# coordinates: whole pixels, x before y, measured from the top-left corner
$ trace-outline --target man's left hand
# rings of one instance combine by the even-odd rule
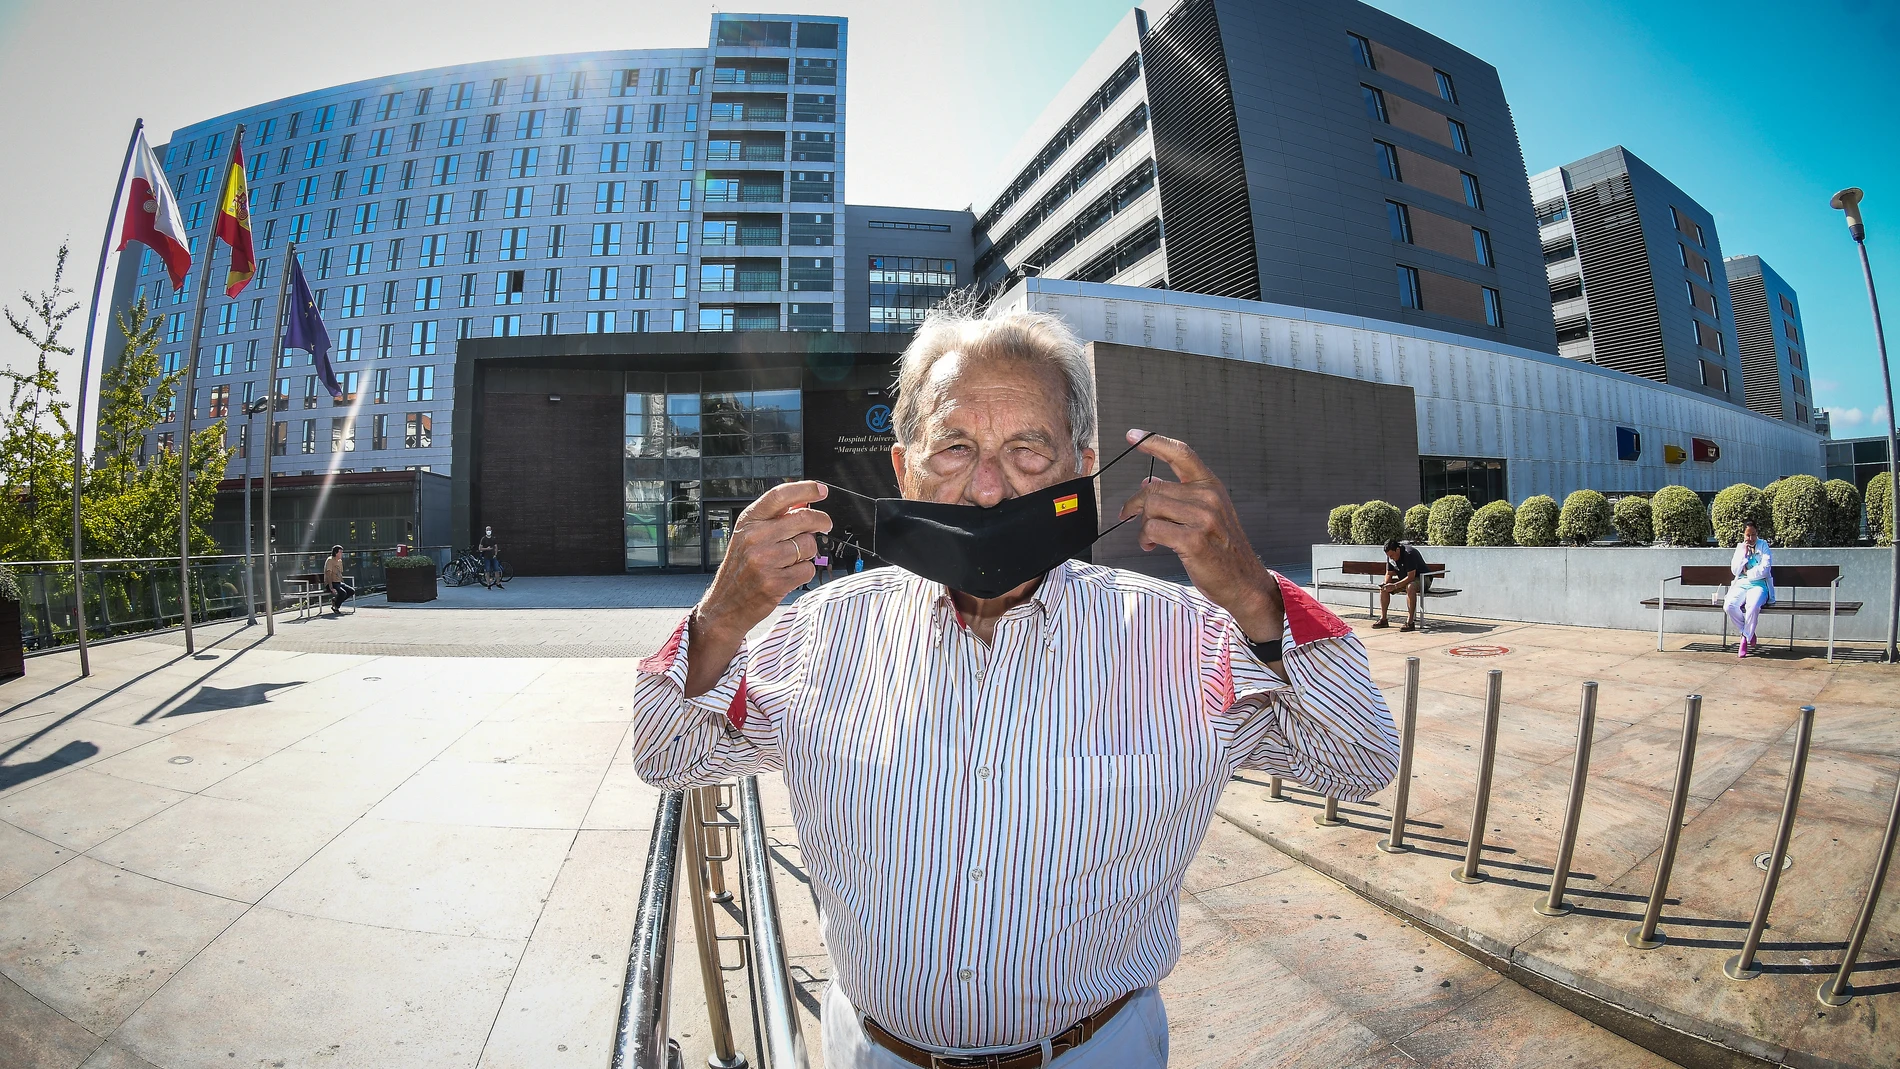
[[[1144,552],[1162,545],[1179,555],[1191,581],[1203,594],[1233,615],[1249,639],[1258,642],[1281,638],[1284,616],[1277,581],[1252,551],[1226,489],[1190,447],[1179,440],[1132,429],[1126,437],[1137,449],[1167,463],[1179,482],[1149,477],[1121,509],[1119,519],[1141,515],[1138,538]]]

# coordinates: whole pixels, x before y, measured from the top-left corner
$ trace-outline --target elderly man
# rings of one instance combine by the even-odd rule
[[[1155,986],[1178,959],[1177,893],[1226,781],[1242,766],[1284,775],[1355,800],[1385,786],[1396,768],[1397,737],[1358,640],[1337,618],[1256,559],[1223,486],[1184,443],[1131,430],[1129,440],[1170,467],[1179,481],[1148,478],[1120,514],[1138,520],[1140,545],[1178,553],[1193,587],[1067,559],[1001,592],[968,581],[982,596],[895,566],[848,577],[801,598],[754,644],[745,636],[814,573],[815,534],[830,530],[822,482],[777,485],[743,512],[714,583],[663,648],[642,664],[635,692],[634,754],[641,776],[668,788],[782,768],[835,971],[824,1009],[825,1057],[833,1067],[981,1066],[999,1069],[1165,1066],[1167,1021]],[[1095,471],[1093,374],[1080,342],[1057,318],[1023,312],[986,319],[940,312],[925,323],[902,358],[892,460],[904,500],[881,502],[872,552],[940,576],[972,575],[1040,544],[1043,502],[1027,520],[1013,507],[1054,487],[1056,516],[1079,507],[1068,483]],[[921,527],[953,535],[929,553],[901,544]],[[929,511],[929,523],[897,525],[903,507]]]

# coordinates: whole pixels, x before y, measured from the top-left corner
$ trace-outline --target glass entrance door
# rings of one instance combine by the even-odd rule
[[[716,571],[722,562],[729,544],[734,524],[747,502],[726,502],[708,501],[704,509],[704,528],[706,541],[704,549],[705,570],[709,572]]]

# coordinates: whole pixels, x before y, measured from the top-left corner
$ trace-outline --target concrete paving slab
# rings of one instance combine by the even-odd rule
[[[0,819],[43,838],[74,850],[84,850],[119,833],[187,797],[186,793],[81,769],[66,775],[48,778],[0,799]]]
[[[661,794],[660,790],[642,781],[630,765],[616,764],[607,770],[591,802],[582,826],[588,830],[650,830]]]
[[[164,1069],[209,1069],[236,1066],[283,1066],[287,1069],[387,1069],[392,1066],[474,1066],[521,953],[521,941],[429,934],[292,914],[255,906],[148,1001],[112,1037],[130,1051]]]
[[[0,900],[0,971],[70,1020],[101,1036],[105,1036],[245,911],[242,904],[128,872],[80,856]]]
[[[0,798],[29,789],[39,780],[57,778],[153,740],[158,733],[77,718],[73,713],[55,720],[32,734],[9,743],[0,762]]]
[[[155,1065],[132,1053],[116,1043],[110,1041],[100,1046],[82,1065],[80,1069],[159,1069]]]
[[[199,736],[182,739],[169,735],[151,741],[92,765],[92,771],[189,793],[204,789],[270,755],[275,748],[258,744],[221,742]]]
[[[411,931],[504,940],[527,940],[573,838],[571,831],[463,826],[459,827],[369,818],[357,821],[318,852],[266,896],[260,904],[287,912]]]
[[[10,1069],[72,1069],[82,1065],[100,1044],[99,1037],[74,1023],[0,973],[0,1065]]]
[[[512,828],[579,829],[606,769],[586,766],[478,763],[436,760],[424,766],[372,810],[371,815],[381,819]]]
[[[0,820],[0,899],[75,855],[75,851],[33,834]]]
[[[442,753],[443,760],[455,761],[583,766],[604,768],[610,761],[626,729],[626,719],[616,722],[483,722],[473,727]]]
[[[338,753],[303,750],[288,747],[205,789],[203,794],[302,812],[318,812],[352,816],[364,814],[407,780],[425,760],[412,754],[387,755],[376,752]]]
[[[343,830],[353,818],[347,815],[286,810],[249,802],[197,795],[187,798],[88,850],[88,856],[123,869],[236,901],[256,902]]]

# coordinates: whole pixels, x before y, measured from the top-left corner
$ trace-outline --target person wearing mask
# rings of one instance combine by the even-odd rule
[[[343,547],[335,544],[324,563],[324,577],[325,585],[332,595],[332,615],[340,615],[343,604],[356,594],[354,587],[345,581],[343,573]]]
[[[1228,779],[1241,767],[1287,776],[1344,799],[1365,799],[1395,774],[1399,739],[1357,636],[1323,605],[1259,562],[1222,483],[1185,442],[1131,430],[1129,444],[1173,471],[1176,481],[1150,477],[1120,509],[1143,549],[1175,552],[1192,586],[1074,560],[1097,535],[1094,377],[1084,346],[1058,317],[937,310],[917,332],[902,359],[891,456],[902,498],[879,500],[872,548],[890,566],[843,577],[782,608],[780,599],[815,574],[816,537],[832,528],[820,505],[835,489],[811,480],[776,485],[743,511],[715,580],[662,648],[637,668],[629,743],[638,775],[668,790],[782,768],[834,972],[823,1010],[825,1058],[833,1069],[960,1065],[1149,1069],[1167,1064],[1167,1018],[1156,986],[1179,959],[1178,894]],[[776,617],[757,640],[747,632]]]
[[[492,526],[485,526],[483,535],[478,543],[478,552],[483,561],[483,585],[492,590],[498,586],[501,562],[498,555],[499,544],[495,537]]]
[[[1418,604],[1426,583],[1427,566],[1423,557],[1415,547],[1393,539],[1386,542],[1385,551],[1388,561],[1384,580],[1380,587],[1380,617],[1372,626],[1376,628],[1389,628],[1389,603],[1395,593],[1404,592],[1407,598],[1408,621],[1399,629],[1407,633],[1417,629]]]
[[[1776,601],[1769,541],[1761,537],[1756,522],[1745,522],[1742,538],[1735,547],[1731,562],[1731,571],[1734,577],[1724,600],[1724,611],[1736,627],[1740,637],[1737,659],[1745,658],[1755,643],[1758,620],[1763,607]]]

